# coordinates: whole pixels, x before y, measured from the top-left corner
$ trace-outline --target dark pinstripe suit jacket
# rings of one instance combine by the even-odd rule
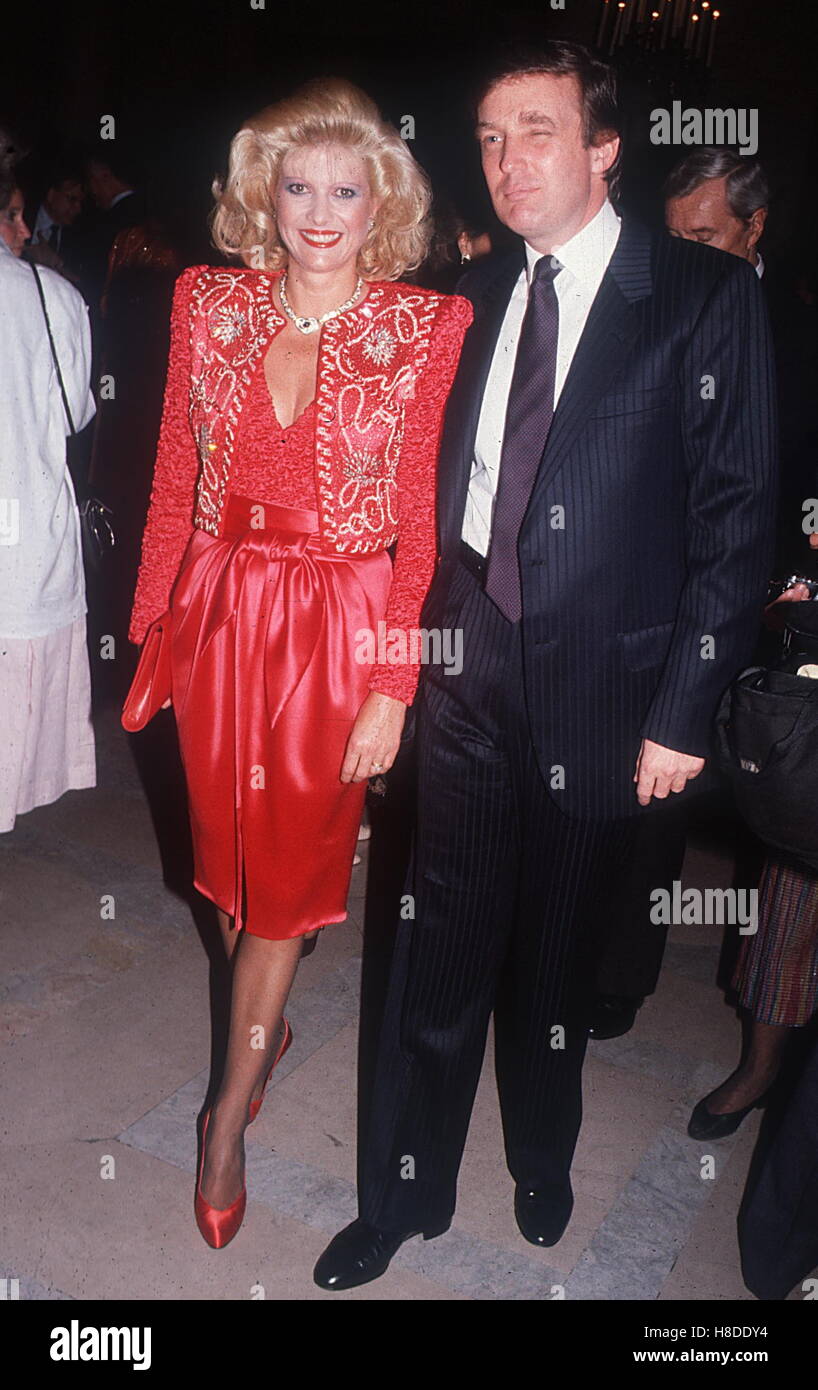
[[[751,656],[771,561],[776,487],[776,420],[773,359],[763,290],[751,265],[734,256],[650,230],[626,217],[563,387],[520,535],[526,703],[538,760],[554,797],[570,816],[605,818],[637,812],[632,776],[642,737],[695,756],[708,755],[711,721],[720,694]],[[476,309],[447,409],[441,450],[438,501],[440,564],[423,612],[426,627],[445,623],[445,598],[458,549],[481,401],[498,333],[523,260],[523,247],[470,269],[458,287]]]

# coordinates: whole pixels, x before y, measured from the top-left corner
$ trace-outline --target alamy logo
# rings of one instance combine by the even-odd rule
[[[356,631],[355,661],[361,664],[411,665],[428,664],[444,666],[446,674],[459,675],[463,668],[463,629],[387,628],[386,621],[380,620],[376,631],[362,628]]]
[[[12,546],[19,542],[20,534],[19,518],[20,514],[19,498],[6,498],[0,497],[0,545]]]
[[[740,935],[754,935],[758,927],[758,889],[714,889],[682,888],[681,881],[673,881],[671,892],[666,889],[654,889],[650,894],[650,921],[657,925],[738,925]]]
[[[151,1365],[151,1327],[104,1327],[80,1326],[79,1320],[72,1320],[68,1326],[57,1326],[52,1329],[50,1358],[55,1361],[131,1361],[135,1370],[148,1370]]]
[[[752,156],[758,151],[758,110],[754,108],[683,108],[682,101],[673,101],[670,112],[665,108],[656,108],[650,112],[651,125],[650,139],[655,145],[726,146],[738,147],[741,155]]]

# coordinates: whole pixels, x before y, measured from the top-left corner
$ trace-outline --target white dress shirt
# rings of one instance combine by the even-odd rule
[[[488,554],[494,501],[496,494],[509,393],[533,269],[542,254],[526,243],[526,264],[514,288],[501,328],[487,380],[479,418],[461,538],[482,555]],[[551,251],[563,267],[553,282],[558,302],[559,321],[554,400],[555,410],[592,304],[618,240],[621,222],[607,198],[597,214],[571,239]]]
[[[57,234],[55,250],[59,253],[61,246],[61,237],[62,229],[60,225],[55,223],[47,211],[44,204],[41,204],[37,213],[30,244],[48,243],[52,227],[57,227]]]
[[[45,636],[78,620],[86,611],[78,515],[73,487],[66,465],[66,437],[69,432],[33,270],[0,239],[0,637],[30,639]],[[91,345],[87,306],[78,291],[55,271],[38,267],[69,404],[77,431],[94,416],[95,404],[90,388]]]

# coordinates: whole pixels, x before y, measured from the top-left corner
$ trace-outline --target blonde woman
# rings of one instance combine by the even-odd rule
[[[364,634],[403,633],[416,625],[435,562],[434,509],[436,455],[445,404],[472,312],[469,302],[394,282],[421,263],[427,247],[429,183],[399,136],[364,93],[340,79],[312,83],[248,121],[233,139],[227,183],[215,186],[214,242],[244,268],[192,267],[177,281],[163,421],[130,635],[140,643],[151,621],[170,607],[172,696],[189,796],[197,888],[215,903],[232,972],[231,1023],[225,1074],[204,1124],[195,1209],[200,1231],[214,1248],[232,1240],[245,1211],[243,1131],[258,1110],[269,1073],[291,1039],[283,1013],[305,937],[346,917],[345,904],[367,779],[391,767],[419,672],[410,664],[366,664]]]

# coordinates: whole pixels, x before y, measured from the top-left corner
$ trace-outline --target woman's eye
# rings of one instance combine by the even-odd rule
[[[356,190],[348,187],[340,187],[337,191],[340,196],[345,199],[356,197]]]
[[[287,183],[286,187],[287,191],[293,193],[298,193],[304,190],[305,184],[297,182]]]

